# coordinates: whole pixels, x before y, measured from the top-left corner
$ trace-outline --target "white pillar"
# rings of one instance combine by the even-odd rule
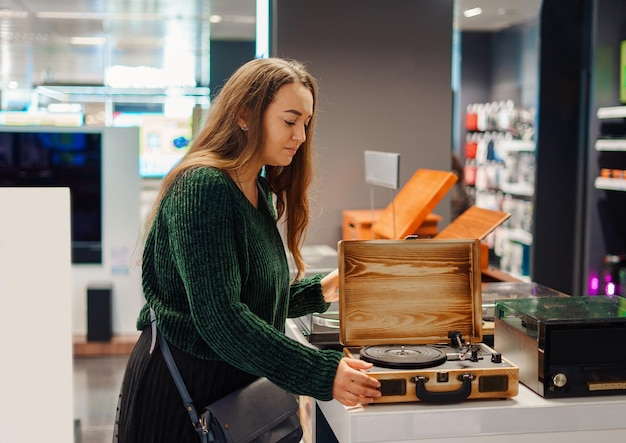
[[[0,440],[14,443],[49,442],[67,443],[73,441],[72,337],[71,332],[71,259],[70,226],[70,196],[68,188],[0,188],[0,308],[2,313],[0,323]]]

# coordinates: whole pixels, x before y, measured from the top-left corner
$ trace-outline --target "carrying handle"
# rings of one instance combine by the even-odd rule
[[[467,399],[471,393],[471,382],[474,377],[470,374],[464,374],[462,377],[462,385],[457,391],[445,392],[432,392],[427,390],[426,385],[426,378],[423,376],[416,377],[416,395],[419,400],[426,402],[453,402]]]

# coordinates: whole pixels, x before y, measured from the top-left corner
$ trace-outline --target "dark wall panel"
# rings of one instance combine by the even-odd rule
[[[626,39],[626,0],[594,0],[593,43],[591,62],[591,71],[589,111],[589,135],[586,153],[588,166],[586,180],[588,205],[586,214],[585,263],[586,277],[582,284],[584,289],[589,289],[589,280],[594,277],[601,277],[603,257],[608,254],[622,255],[626,253],[626,192],[598,190],[593,185],[595,178],[599,176],[601,168],[626,169],[626,152],[597,152],[594,148],[595,141],[601,137],[607,137],[617,128],[624,128],[624,119],[599,120],[596,115],[597,108],[619,106],[619,80],[620,42]],[[597,291],[603,293],[602,287]],[[613,125],[613,131],[608,127]]]
[[[211,90],[211,95],[213,96],[237,68],[246,62],[254,58],[255,54],[255,41],[210,41],[210,77],[209,86]]]
[[[590,2],[583,0],[568,1],[566,8],[561,0],[544,0],[541,15],[540,87],[538,119],[535,213],[531,270],[533,279],[537,282],[572,295],[580,294],[581,265],[583,258],[581,247],[583,234],[585,149],[586,145],[586,126],[588,86],[588,56],[590,36],[587,21],[591,15]]]

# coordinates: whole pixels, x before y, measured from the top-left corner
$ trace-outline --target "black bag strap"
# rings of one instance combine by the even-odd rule
[[[154,335],[158,335],[159,344],[165,361],[172,376],[174,382],[182,398],[184,407],[188,413],[194,429],[199,433],[201,443],[215,441],[213,434],[208,427],[208,423],[200,419],[192,399],[186,387],[174,360],[167,342],[165,338],[159,331],[156,326],[156,316],[154,310],[150,307],[150,320],[152,325],[153,339],[154,341]]]

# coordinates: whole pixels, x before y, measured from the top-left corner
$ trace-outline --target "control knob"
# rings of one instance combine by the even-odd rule
[[[552,380],[553,384],[558,388],[560,388],[564,387],[567,383],[567,377],[565,374],[561,373],[556,373],[558,374],[553,375]]]

